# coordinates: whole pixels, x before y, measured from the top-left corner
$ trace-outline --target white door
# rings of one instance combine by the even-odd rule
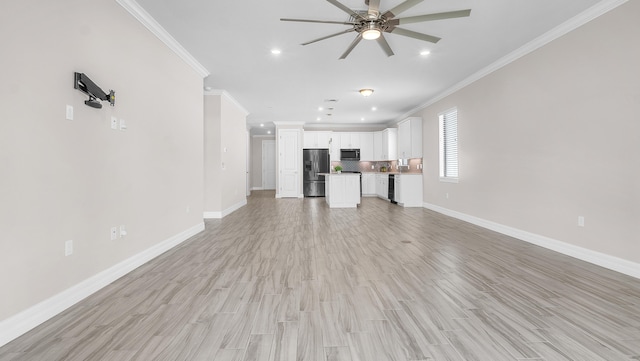
[[[300,166],[301,168],[300,156],[302,152],[299,143],[299,135],[300,131],[296,129],[285,129],[279,130],[278,139],[279,179],[279,197],[298,197],[300,194]]]
[[[276,170],[275,147],[275,140],[262,140],[262,188],[266,190],[274,190],[276,186]]]

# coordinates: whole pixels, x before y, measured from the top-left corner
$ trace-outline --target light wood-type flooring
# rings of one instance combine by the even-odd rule
[[[249,198],[248,205],[221,220],[207,221],[205,231],[129,274],[47,322],[0,349],[0,360],[201,360],[224,361],[256,360],[341,361],[433,360],[640,360],[640,281],[423,209],[404,209],[379,199],[365,198],[358,209],[328,209],[324,199],[274,199],[274,192],[258,191]]]

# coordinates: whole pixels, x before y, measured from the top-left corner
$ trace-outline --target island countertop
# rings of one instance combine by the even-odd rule
[[[318,173],[318,175],[327,176],[358,176],[361,174],[359,173],[354,173],[348,172],[340,173],[333,172],[329,173]]]

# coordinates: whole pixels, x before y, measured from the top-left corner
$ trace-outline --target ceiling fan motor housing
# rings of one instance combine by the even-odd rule
[[[338,0],[326,0],[350,15],[349,20],[345,21],[294,19],[280,19],[284,21],[291,21],[348,25],[352,28],[306,42],[301,45],[306,45],[351,32],[358,32],[357,36],[339,59],[345,59],[361,39],[370,40],[376,40],[388,57],[394,54],[382,33],[391,33],[433,43],[437,43],[442,38],[397,27],[400,25],[421,22],[447,19],[470,16],[471,9],[413,16],[404,18],[397,18],[397,15],[425,0],[406,0],[385,12],[379,12],[380,0],[365,0],[365,4],[369,6],[367,10],[355,10],[347,7]]]

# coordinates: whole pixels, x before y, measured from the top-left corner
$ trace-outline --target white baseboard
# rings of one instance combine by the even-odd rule
[[[206,219],[221,219],[222,217],[222,212],[214,212],[210,211],[208,212],[204,212],[203,214],[203,218]]]
[[[60,293],[0,322],[0,347],[20,336],[53,317],[135,269],[204,230],[204,223],[202,222],[165,240],[160,243],[93,276]]]
[[[253,187],[251,188],[252,192],[254,190],[264,190],[264,188],[262,187]]]
[[[423,207],[479,226],[484,228],[498,232],[547,249],[609,269],[621,273],[640,279],[640,264],[613,256],[557,240],[518,229],[448,209],[435,205],[427,203],[423,203]]]
[[[246,205],[247,204],[247,200],[245,198],[244,200],[220,212],[206,212],[206,210],[203,214],[203,218],[206,219],[219,219],[223,218],[232,213],[238,209]]]

